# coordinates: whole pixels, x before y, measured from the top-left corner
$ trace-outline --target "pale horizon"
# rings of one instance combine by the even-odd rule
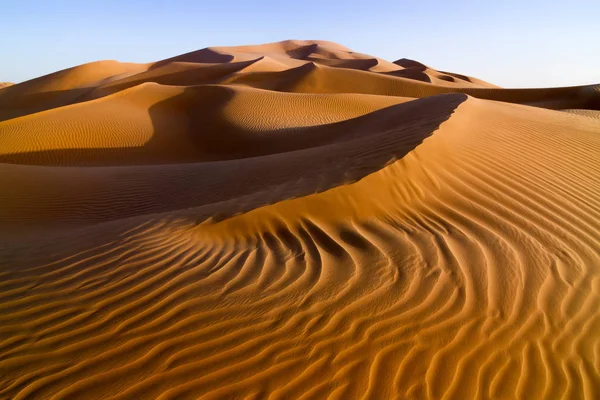
[[[161,9],[160,3],[133,1],[126,4],[110,0],[98,6],[67,0],[52,5],[47,2],[29,1],[10,5],[3,10],[7,20],[0,29],[4,62],[0,66],[0,81],[18,83],[74,66],[100,60],[116,60],[121,62],[148,63],[207,47],[261,44],[291,39],[332,41],[358,52],[377,56],[392,62],[401,58],[413,59],[436,69],[472,76],[506,88],[574,86],[600,83],[600,71],[594,66],[600,64],[600,56],[594,39],[600,37],[600,28],[595,19],[600,11],[600,4],[593,1],[549,5],[539,0],[525,4],[516,1],[481,5],[460,3],[451,5],[440,1],[428,1],[417,4],[386,1],[373,5],[362,2],[304,2],[302,7],[293,7],[273,1],[254,2],[251,6],[243,2],[200,4],[188,1],[175,1],[169,9]]]

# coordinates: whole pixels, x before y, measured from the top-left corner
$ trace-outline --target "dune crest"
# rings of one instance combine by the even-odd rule
[[[208,48],[152,63],[134,64],[107,61],[85,64],[0,90],[0,399],[231,399],[309,399],[600,398],[600,85],[544,89],[503,89],[472,77],[436,70],[414,60],[386,61],[330,42],[292,40],[262,45]]]

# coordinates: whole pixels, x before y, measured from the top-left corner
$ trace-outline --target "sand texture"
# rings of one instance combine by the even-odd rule
[[[503,89],[472,77],[439,71],[412,60],[386,61],[325,41],[289,41],[255,46],[208,48],[146,65],[103,61],[82,65],[0,89],[0,399],[600,399],[600,85],[542,89]]]

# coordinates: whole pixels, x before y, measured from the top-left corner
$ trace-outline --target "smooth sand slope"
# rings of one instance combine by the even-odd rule
[[[471,77],[438,71],[410,59],[392,63],[323,41],[288,41],[263,45],[205,49],[143,66],[106,61],[75,67],[0,90],[0,398],[13,399],[515,399],[600,399],[600,86],[542,89],[503,89]]]

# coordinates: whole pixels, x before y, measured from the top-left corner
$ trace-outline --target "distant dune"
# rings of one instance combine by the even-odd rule
[[[252,46],[208,48],[145,65],[100,60],[0,89],[0,399],[480,399],[600,399],[600,85],[542,89],[503,89],[470,76],[439,71],[413,60],[385,61],[326,41],[291,41]]]

